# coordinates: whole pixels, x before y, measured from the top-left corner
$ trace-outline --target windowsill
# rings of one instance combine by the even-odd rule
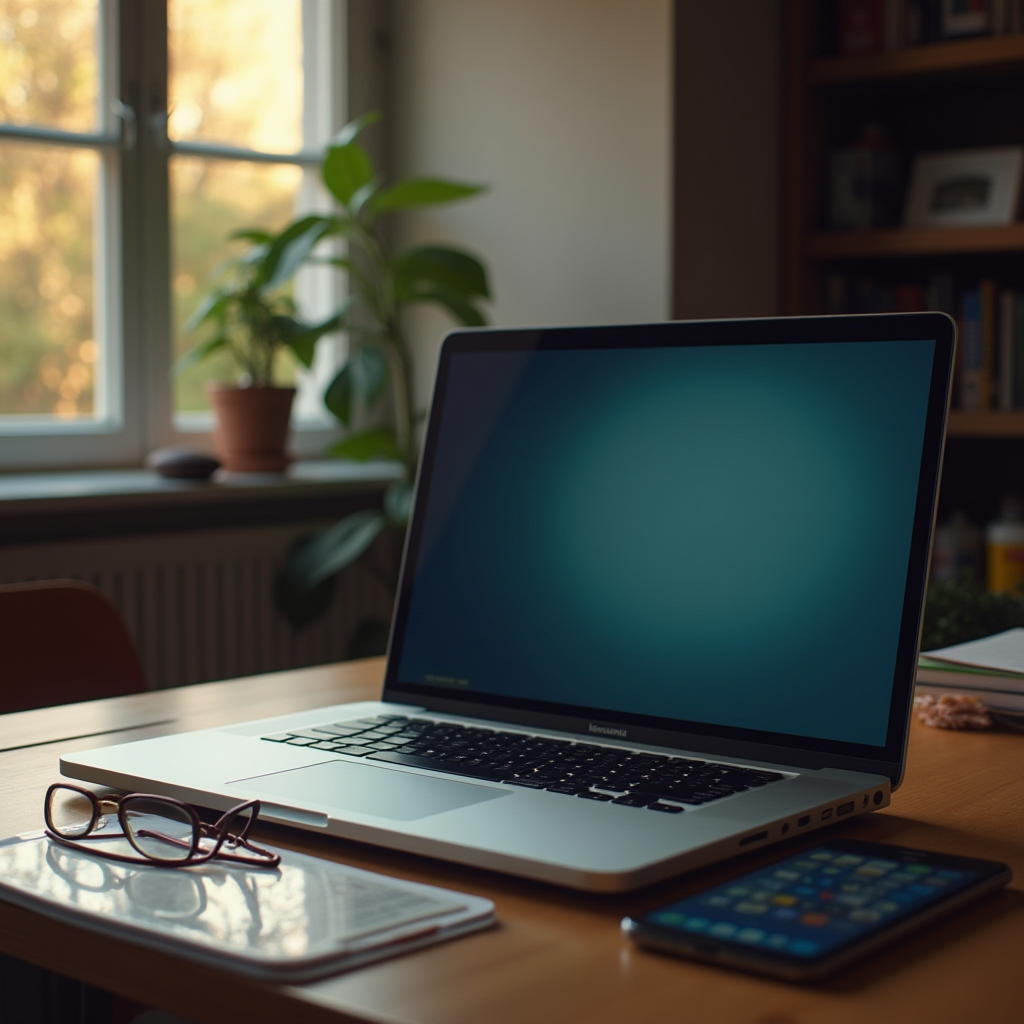
[[[269,525],[274,523],[327,520],[379,503],[385,486],[400,475],[402,469],[394,463],[376,462],[363,464],[335,461],[309,461],[294,463],[285,474],[218,474],[210,481],[169,480],[142,469],[0,475],[0,544],[175,531],[216,527]]]

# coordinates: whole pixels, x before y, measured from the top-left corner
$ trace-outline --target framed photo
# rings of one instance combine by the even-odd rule
[[[941,0],[942,38],[956,38],[990,33],[992,29],[992,0]]]
[[[1024,147],[1000,147],[984,150],[963,150],[919,155],[914,161],[904,215],[904,225],[908,227],[936,227],[1008,225],[1016,219],[1019,205]]]

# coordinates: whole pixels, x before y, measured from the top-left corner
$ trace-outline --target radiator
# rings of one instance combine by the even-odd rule
[[[334,605],[321,620],[296,633],[273,603],[273,581],[293,541],[314,528],[312,524],[243,529],[217,530],[102,540],[0,547],[0,583],[76,577],[93,584],[114,602],[134,640],[150,687],[155,689],[344,660],[349,654],[354,631],[368,618],[389,622],[392,607],[397,545],[382,536],[364,557],[337,576]],[[59,623],[54,623],[55,641],[59,642]]]

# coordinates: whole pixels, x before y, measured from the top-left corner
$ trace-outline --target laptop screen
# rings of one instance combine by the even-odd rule
[[[875,747],[887,742],[936,356],[936,339],[581,347],[469,346],[446,354],[407,565],[392,660],[401,688],[527,706],[575,707],[611,720],[624,716]]]

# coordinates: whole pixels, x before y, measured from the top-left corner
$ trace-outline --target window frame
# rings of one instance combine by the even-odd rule
[[[95,149],[100,155],[100,185],[95,214],[96,259],[94,264],[95,336],[104,340],[103,371],[96,383],[97,419],[0,422],[0,472],[139,465],[149,450],[171,444],[203,449],[212,448],[212,414],[174,415],[172,373],[174,331],[171,286],[171,224],[169,164],[174,155],[317,166],[325,144],[348,119],[350,33],[348,0],[302,0],[304,82],[303,147],[298,153],[272,154],[231,146],[171,141],[167,136],[168,54],[167,0],[99,0],[97,131],[81,133],[0,124],[0,142],[22,140]],[[319,454],[338,431],[325,415],[320,421],[304,422],[293,416],[292,449],[300,458]],[[343,341],[334,337],[322,340],[317,360],[321,378],[343,355]],[[299,197],[300,208],[324,209],[328,200],[307,183]],[[339,300],[342,282],[337,274],[329,284],[319,282],[320,305]]]

